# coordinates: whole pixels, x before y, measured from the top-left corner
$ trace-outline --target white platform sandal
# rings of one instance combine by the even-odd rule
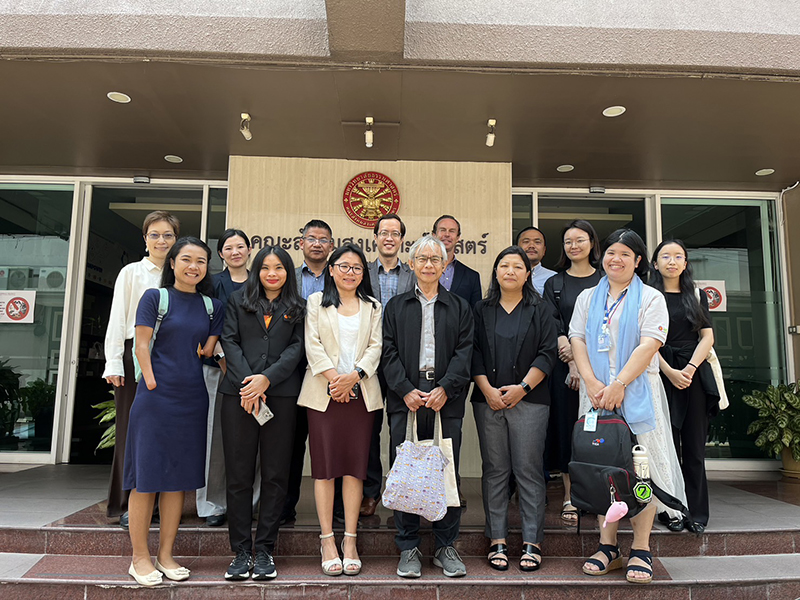
[[[344,574],[354,576],[360,573],[362,566],[361,560],[355,559],[343,558],[343,570]],[[357,538],[357,534],[344,531],[344,536],[346,537]],[[344,556],[344,538],[341,545],[342,553]]]
[[[343,570],[343,564],[341,559],[337,554],[336,558],[326,561],[322,560],[321,567],[324,574],[330,576],[338,576],[342,574]],[[320,534],[319,536],[320,540],[327,539],[333,537],[334,533],[332,532],[328,534]],[[322,545],[320,549],[321,555],[324,555]]]

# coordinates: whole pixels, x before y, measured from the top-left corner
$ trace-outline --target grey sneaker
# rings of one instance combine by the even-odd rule
[[[445,576],[450,577],[461,577],[466,575],[466,570],[465,566],[456,550],[453,546],[439,547],[434,553],[433,564],[438,567],[442,568]]]
[[[419,578],[421,575],[421,560],[422,554],[418,548],[411,548],[413,549],[401,551],[400,559],[397,570],[397,575],[406,578]]]

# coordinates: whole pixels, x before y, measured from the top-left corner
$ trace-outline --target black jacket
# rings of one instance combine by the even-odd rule
[[[244,288],[235,292],[229,299],[221,341],[227,364],[227,372],[218,390],[221,394],[238,395],[245,377],[252,374],[263,374],[271,381],[266,395],[295,397],[299,395],[303,377],[297,367],[305,356],[304,343],[304,318],[294,324],[285,318],[286,307],[282,304],[277,305],[268,329],[265,325],[264,314],[261,309],[254,313],[246,311],[242,305]]]
[[[480,277],[479,273],[457,260],[455,261],[452,283],[449,291],[467,300],[470,306],[474,307],[482,296]]]
[[[442,417],[463,417],[470,378],[474,326],[471,308],[465,300],[447,291],[440,284],[437,301],[434,306],[435,340],[435,385],[443,387],[447,395],[447,400],[441,411]],[[414,290],[393,297],[387,305],[384,313],[383,348],[381,368],[387,384],[387,409],[389,413],[404,412],[408,410],[403,397],[418,386],[422,319],[422,308]]]
[[[523,401],[547,405],[551,404],[547,378],[551,373],[557,357],[557,324],[547,303],[540,299],[535,305],[521,306],[520,329],[516,344],[514,373],[520,382],[532,367],[538,367],[547,377],[523,397]],[[481,300],[475,308],[475,339],[472,363],[472,377],[484,375],[492,386],[496,388],[496,366],[495,337],[496,308]],[[476,385],[470,400],[474,402],[487,402],[483,394]]]

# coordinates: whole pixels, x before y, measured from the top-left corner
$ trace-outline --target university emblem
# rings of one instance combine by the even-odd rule
[[[397,213],[400,201],[398,188],[390,178],[378,172],[364,172],[351,179],[345,188],[343,198],[343,205],[345,212],[350,220],[357,225],[364,228],[372,229],[379,218],[388,213]]]

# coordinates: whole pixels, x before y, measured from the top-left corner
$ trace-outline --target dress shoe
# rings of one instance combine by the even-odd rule
[[[129,514],[126,510],[120,517],[119,523],[120,527],[126,530],[129,528]]]
[[[367,497],[365,496],[362,501],[359,513],[360,516],[367,517],[374,515],[378,504],[377,500],[371,497]]]
[[[225,524],[226,520],[226,513],[212,515],[206,518],[206,525],[210,527],[219,527]]]
[[[685,524],[687,530],[698,535],[704,533],[705,529],[705,525],[701,523],[697,522],[691,522],[687,520]]]

